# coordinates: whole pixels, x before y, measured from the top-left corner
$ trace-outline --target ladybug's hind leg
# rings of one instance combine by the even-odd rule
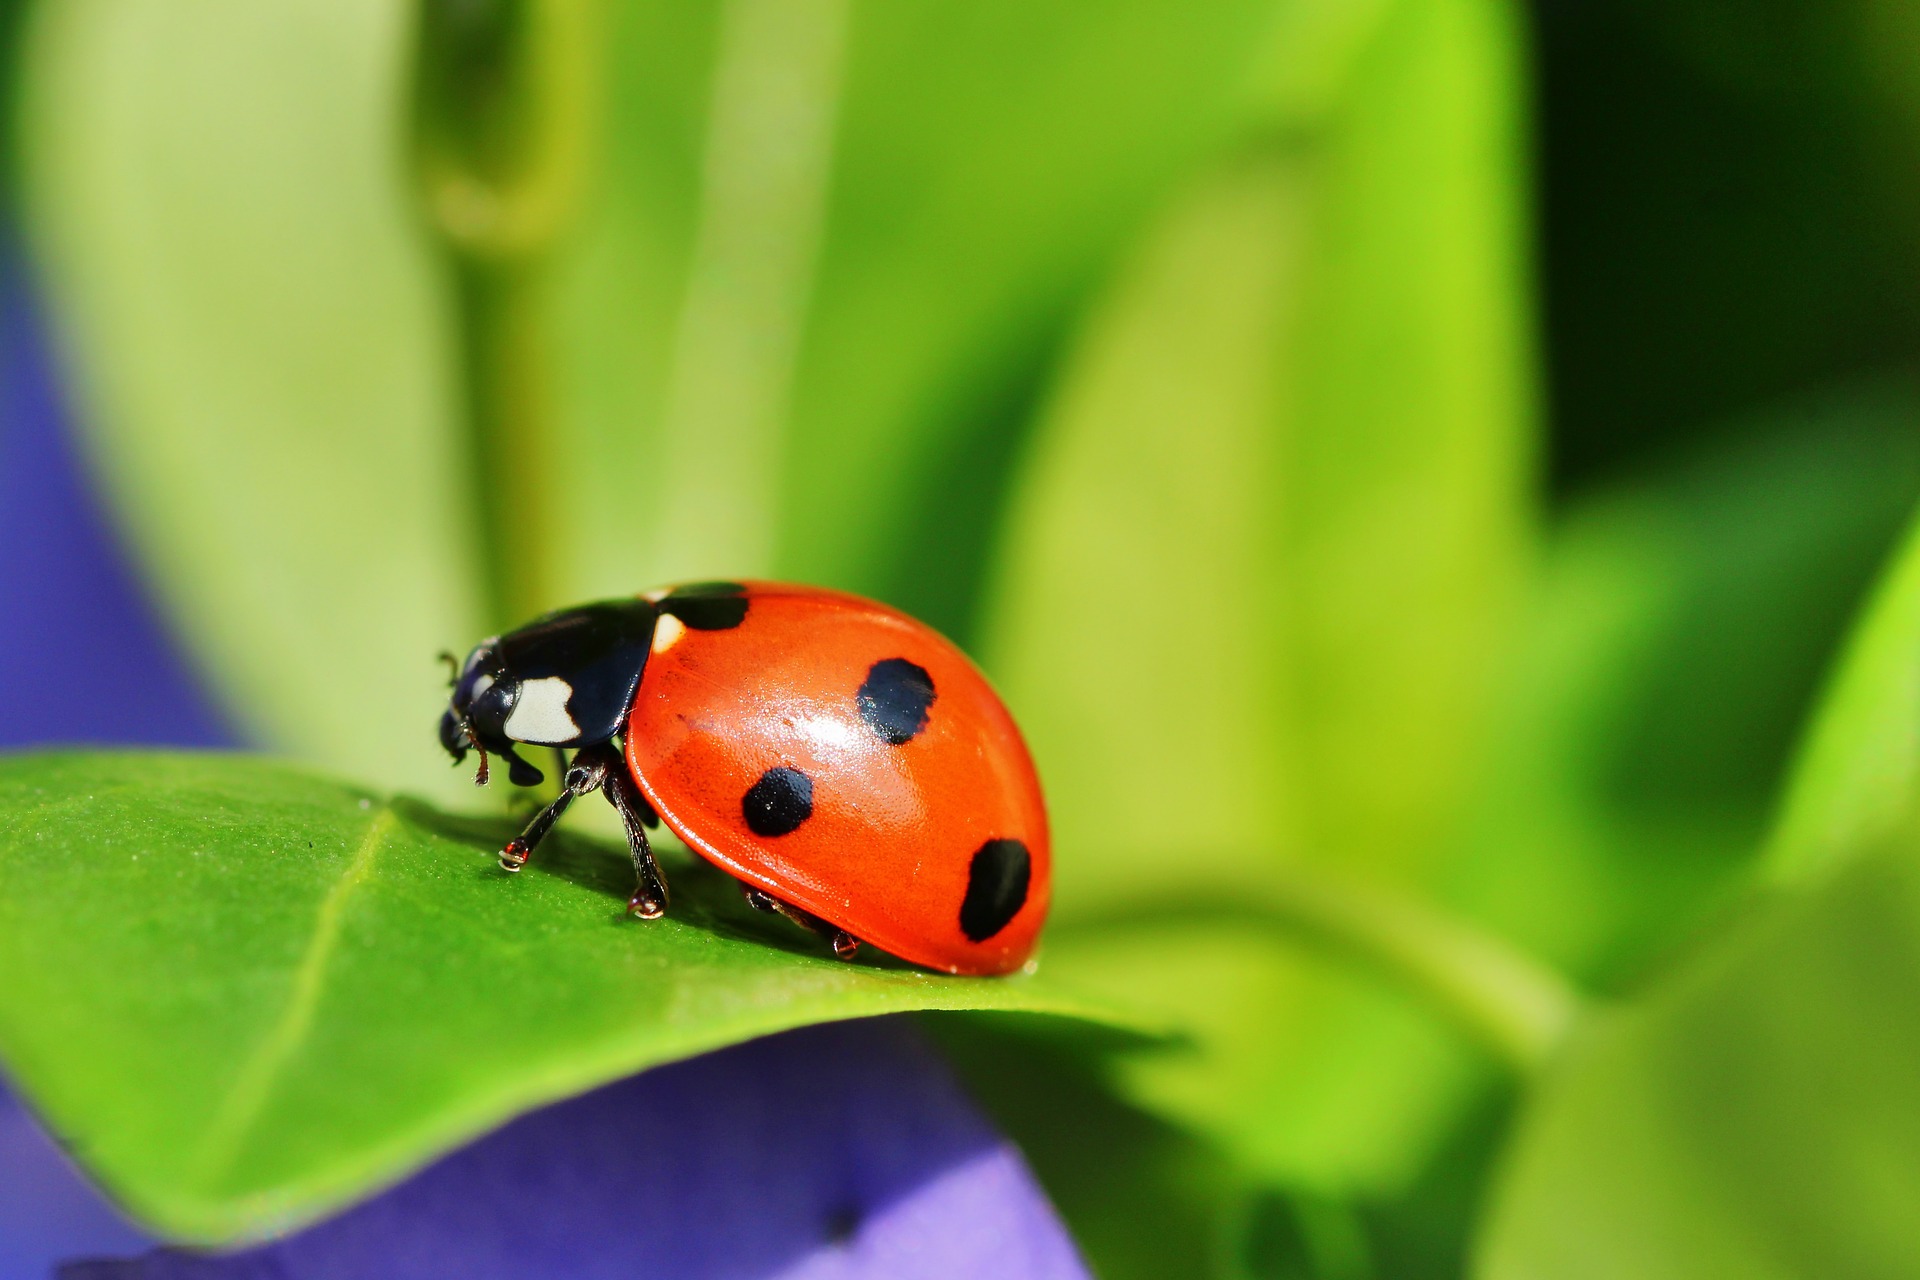
[[[668,887],[650,847],[645,828],[657,824],[658,818],[630,774],[623,759],[608,745],[601,748],[614,758],[606,772],[605,793],[622,820],[636,874],[636,888],[628,904],[628,914],[644,919],[656,919],[664,915],[669,899]]]
[[[757,887],[742,883],[742,890],[749,905],[757,910],[776,913],[829,940],[835,957],[843,961],[851,961],[857,953],[859,943],[851,934],[812,914],[776,898]]]

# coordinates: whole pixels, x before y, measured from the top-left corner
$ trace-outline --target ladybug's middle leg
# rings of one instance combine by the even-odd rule
[[[761,889],[743,882],[741,886],[747,903],[756,910],[778,913],[799,925],[829,940],[835,957],[849,962],[856,955],[859,943],[851,934],[812,914],[772,896]]]
[[[615,758],[606,771],[605,793],[622,820],[636,874],[636,888],[628,904],[628,914],[644,919],[656,919],[664,915],[669,899],[668,886],[650,847],[645,828],[657,824],[658,818],[619,757],[610,746],[603,748]]]

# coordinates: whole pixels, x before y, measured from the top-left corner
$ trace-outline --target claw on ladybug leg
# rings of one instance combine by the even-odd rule
[[[508,842],[498,855],[498,863],[503,872],[518,872],[523,868],[531,854],[543,840],[574,798],[574,793],[569,789],[564,790],[532,819],[522,833]]]
[[[830,937],[833,927],[809,913],[783,901],[754,886],[742,883],[743,894],[749,906],[756,910],[776,913],[811,932]]]
[[[651,850],[644,828],[657,822],[650,806],[632,778],[625,761],[611,744],[601,744],[579,753],[575,762],[586,756],[600,769],[605,780],[604,793],[621,818],[635,870],[636,886],[627,906],[628,916],[644,920],[654,920],[664,916],[669,900],[668,887]]]
[[[833,953],[838,960],[849,961],[855,957],[860,943],[851,934],[832,925],[821,918],[774,897],[756,886],[742,883],[741,887],[746,901],[751,908],[759,911],[777,913],[806,929],[829,940]]]
[[[502,870],[511,873],[522,869],[530,856],[577,796],[588,793],[601,786],[606,776],[604,763],[583,751],[577,755],[574,762],[565,772],[562,791],[531,820],[521,834],[509,841],[499,855],[498,862]]]

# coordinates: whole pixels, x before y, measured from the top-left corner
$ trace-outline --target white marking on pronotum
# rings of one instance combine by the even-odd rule
[[[492,674],[482,674],[475,679],[470,696],[472,700],[478,700],[496,682]]]
[[[642,599],[652,604],[657,604],[669,594],[671,588],[657,588],[643,593]]]
[[[662,614],[657,621],[651,644],[651,652],[655,654],[663,653],[670,648],[685,634],[686,628],[683,622],[677,617],[671,614]]]
[[[580,729],[568,712],[567,703],[573,692],[570,684],[562,677],[555,676],[523,681],[511,712],[504,727],[508,736],[516,741],[550,745],[565,743],[579,736]]]

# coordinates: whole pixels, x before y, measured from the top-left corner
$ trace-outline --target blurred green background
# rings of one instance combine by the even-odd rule
[[[1920,848],[1910,828],[1920,706],[1920,568],[1894,557],[1920,487],[1920,9],[1902,0],[1302,0],[548,2],[60,0],[15,9],[13,202],[82,412],[93,462],[165,606],[234,717],[260,743],[376,787],[472,803],[424,735],[442,695],[429,658],[544,609],[688,577],[786,576],[865,592],[924,616],[978,656],[1029,733],[1053,807],[1059,865],[1048,973],[1179,1022],[1188,1038],[1151,1051],[982,1015],[941,1032],[1110,1277],[1899,1276],[1920,1273]]]

